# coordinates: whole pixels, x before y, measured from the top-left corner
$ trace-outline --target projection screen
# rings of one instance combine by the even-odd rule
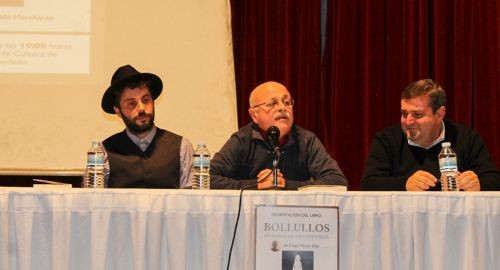
[[[93,139],[103,140],[109,136],[124,129],[123,122],[117,116],[104,113],[100,106],[102,94],[109,85],[113,73],[120,66],[130,64],[140,71],[155,73],[164,81],[164,91],[155,103],[156,111],[155,123],[160,127],[185,136],[195,145],[199,142],[205,142],[213,155],[237,128],[236,101],[231,37],[230,6],[228,0],[148,0],[144,1],[92,0],[0,0],[0,108],[2,123],[0,131],[0,170],[19,169],[81,169],[85,166],[86,152]]]

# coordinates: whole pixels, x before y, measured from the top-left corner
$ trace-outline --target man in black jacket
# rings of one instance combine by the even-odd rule
[[[361,185],[362,190],[405,190],[412,191],[441,190],[438,156],[441,149],[441,142],[450,142],[453,149],[457,155],[458,169],[458,185],[460,189],[465,191],[496,190],[500,185],[500,175],[495,165],[491,159],[482,139],[474,130],[445,119],[446,105],[445,91],[430,78],[412,83],[401,94],[401,123],[387,128],[378,133],[373,140]]]
[[[163,83],[159,77],[150,73],[141,73],[128,64],[117,69],[112,78],[111,84],[104,94],[102,99],[101,106],[104,111],[111,114],[117,114],[124,122],[126,129],[106,139],[103,144],[107,151],[110,168],[110,173],[108,183],[108,187],[125,188],[182,188],[191,186],[191,178],[190,173],[193,151],[193,147],[187,138],[159,128],[154,125],[154,100],[161,94]]]
[[[261,84],[253,90],[250,96],[250,104],[249,113],[253,121],[235,133],[231,137],[214,157],[211,163],[211,187],[222,189],[239,189],[255,185],[259,189],[273,188],[274,181],[272,173],[273,163],[273,148],[268,138],[267,131],[269,127],[276,126],[279,130],[279,143],[281,150],[281,155],[278,165],[278,186],[287,189],[296,189],[301,186],[314,184],[347,185],[347,180],[338,166],[336,161],[332,159],[315,134],[298,126],[293,123],[293,109],[294,101],[286,88],[282,84],[272,81]]]

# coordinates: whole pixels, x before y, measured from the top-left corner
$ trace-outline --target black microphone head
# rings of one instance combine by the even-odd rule
[[[274,126],[270,126],[267,130],[267,135],[273,148],[279,148],[279,143],[280,131],[278,127]]]

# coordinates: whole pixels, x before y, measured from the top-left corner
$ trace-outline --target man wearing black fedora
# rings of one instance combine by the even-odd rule
[[[128,64],[117,69],[111,80],[111,84],[104,93],[101,104],[102,109],[107,113],[118,115],[123,121],[126,127],[124,131],[115,134],[103,141],[108,155],[110,170],[108,186],[116,188],[182,188],[191,186],[191,178],[190,173],[193,150],[192,143],[186,138],[155,126],[154,121],[154,101],[162,91],[163,85],[162,81],[157,75],[150,73],[141,73]]]

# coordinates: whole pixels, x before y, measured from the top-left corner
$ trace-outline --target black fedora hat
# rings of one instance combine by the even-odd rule
[[[104,111],[111,114],[115,113],[114,109],[116,97],[116,90],[124,86],[126,83],[131,82],[143,80],[150,80],[152,83],[150,87],[151,94],[153,99],[155,99],[159,96],[162,91],[163,85],[162,81],[157,75],[150,73],[142,73],[138,71],[130,65],[126,65],[117,69],[113,75],[111,81],[111,85],[107,89],[102,97],[101,106]]]

